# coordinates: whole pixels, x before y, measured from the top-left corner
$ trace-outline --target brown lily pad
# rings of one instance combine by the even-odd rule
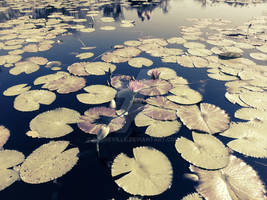
[[[119,130],[123,127],[126,122],[124,116],[118,116],[115,109],[104,107],[95,107],[86,111],[83,116],[80,117],[80,122],[78,123],[78,127],[83,131],[86,133],[93,134],[98,134],[103,126],[108,127],[109,127],[109,132],[114,132]]]

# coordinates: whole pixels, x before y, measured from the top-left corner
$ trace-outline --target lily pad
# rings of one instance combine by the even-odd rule
[[[191,130],[197,130],[206,132],[212,134],[224,131],[224,130],[228,129],[229,125],[229,117],[225,112],[225,111],[214,105],[206,103],[201,103],[199,109],[197,105],[189,106],[182,106],[177,110],[177,114],[178,116],[184,124],[186,126]]]
[[[110,71],[111,72],[115,71],[116,67],[115,65],[109,63],[103,62],[91,62],[87,64],[86,64],[85,68],[84,66],[86,72],[91,75],[104,75],[105,73]]]
[[[245,120],[251,120],[256,119],[263,120],[267,121],[267,115],[266,111],[262,110],[260,110],[253,108],[240,108],[242,109],[238,109],[235,113],[234,116],[237,118]]]
[[[248,165],[240,159],[230,154],[229,164],[224,168],[219,170],[211,171],[198,168],[191,165],[190,170],[195,173],[199,176],[199,184],[196,189],[206,200],[221,200],[222,198],[233,199],[242,199],[253,200],[251,199],[264,200],[265,198],[265,189],[263,184],[255,171]]]
[[[34,184],[38,184],[48,182],[58,178],[62,176],[72,169],[78,161],[78,157],[79,149],[77,148],[73,148],[66,150],[67,146],[69,145],[69,141],[52,141],[48,143],[41,146],[32,152],[26,159],[22,165],[20,171],[20,176],[23,181],[27,183]]]
[[[31,62],[32,62],[38,65],[44,65],[48,63],[48,59],[43,57],[29,57],[25,60]]]
[[[177,110],[179,107],[180,106],[168,100],[166,97],[162,96],[157,96],[155,97],[151,97],[147,99],[146,100],[146,101],[148,104],[162,108],[174,110]]]
[[[202,134],[194,132],[192,133],[193,141],[187,139],[183,137],[177,139],[175,145],[176,149],[181,155],[184,159],[193,164],[196,166],[207,169],[217,169],[225,167],[228,164],[229,160],[229,156],[227,148],[224,146],[222,142],[215,137],[209,134]]]
[[[92,85],[84,88],[84,89],[87,93],[78,94],[77,96],[76,96],[79,101],[86,104],[100,104],[108,102],[112,100],[115,96],[117,92],[116,90],[110,87],[103,85]]]
[[[261,53],[250,53],[250,56],[255,59],[257,60],[266,61],[267,61],[267,54]]]
[[[267,145],[267,141],[265,132],[266,132],[264,127],[255,127],[247,123],[231,123],[230,128],[224,132],[219,134],[228,137],[234,138],[236,139],[231,141],[226,145],[235,151],[248,156],[260,158],[267,158],[267,151],[266,147]]]
[[[177,113],[173,110],[171,110],[158,107],[150,105],[146,105],[142,112],[144,114],[147,116],[151,117],[152,119],[159,120],[176,120],[177,117],[175,113]]]
[[[38,115],[33,119],[31,120],[30,125],[30,129],[31,130],[26,133],[28,136],[39,138],[57,138],[68,134],[72,132],[73,130],[71,126],[69,126],[69,124],[78,123],[80,115],[77,111],[71,109],[65,108],[57,108],[57,109],[49,111],[44,112]]]
[[[86,84],[86,82],[84,78],[70,75],[65,76],[63,75],[62,77],[51,81],[42,86],[42,88],[46,88],[51,91],[56,91],[61,94],[67,94],[73,92],[75,92],[83,88]]]
[[[25,112],[34,111],[39,109],[40,108],[40,104],[49,105],[55,101],[56,97],[56,95],[52,92],[45,90],[31,90],[26,92],[25,92],[16,97],[14,101],[14,108],[17,110]]]
[[[267,93],[265,92],[258,92],[246,91],[248,92],[244,92],[239,95],[240,99],[246,104],[252,107],[262,110],[267,110]]]
[[[18,75],[24,72],[24,73],[29,74],[30,74],[39,70],[40,66],[32,62],[26,61],[22,61],[24,62],[19,62],[15,64],[15,67],[10,70],[9,73],[13,75]]]
[[[73,63],[72,65],[68,66],[67,70],[72,74],[76,75],[77,76],[88,76],[89,74],[90,73],[86,72],[85,67],[90,63],[88,62],[80,62],[78,63]]]
[[[137,127],[141,127],[148,126],[145,132],[145,134],[150,135],[148,136],[160,138],[163,137],[167,137],[174,134],[179,131],[181,127],[181,123],[176,120],[170,121],[164,121],[152,119],[152,118],[140,112],[140,113],[137,114],[135,118],[135,123]]]
[[[8,140],[10,136],[10,131],[5,127],[1,125],[0,126],[0,149],[2,149],[5,144]]]
[[[191,55],[203,57],[209,56],[213,54],[213,52],[207,49],[201,48],[190,48],[189,50],[188,48],[188,53],[192,54]]]
[[[172,85],[168,82],[164,80],[158,79],[154,80],[142,80],[140,81],[145,87],[141,90],[138,92],[141,94],[149,96],[155,96],[167,94],[168,92],[172,87]]]
[[[169,80],[177,77],[176,73],[177,72],[173,70],[173,69],[165,67],[161,67],[157,68],[154,68],[149,70],[147,73],[149,76],[152,76],[152,74],[155,70],[159,72],[159,77],[160,79]]]
[[[190,104],[195,104],[200,102],[201,100],[202,102],[202,95],[198,92],[192,89],[187,86],[179,86],[181,87],[176,87],[168,91],[174,95],[168,95],[167,98],[169,100],[176,103],[189,105]]]
[[[133,158],[129,157],[123,153],[119,154],[114,160],[112,166],[111,173],[113,177],[123,174],[123,176],[115,180],[116,184],[121,187],[127,192],[134,195],[151,196],[160,194],[167,190],[170,186],[172,181],[172,176],[173,172],[171,164],[167,157],[162,153],[154,148],[142,147],[137,147],[133,149]]]
[[[0,177],[1,175],[0,184],[0,191],[3,190],[14,183],[16,181],[20,179],[18,172],[12,169],[9,169],[7,168],[14,167],[24,161],[24,155],[20,152],[13,150],[1,150],[0,153]]]
[[[192,193],[190,194],[189,194],[182,198],[181,200],[202,200],[202,197],[197,193]]]
[[[83,116],[81,116],[78,125],[79,128],[86,133],[92,134],[96,134],[95,135],[99,133],[102,127],[107,127],[109,128],[109,132],[115,132],[119,130],[123,127],[126,122],[126,120],[124,116],[118,116],[115,109],[104,107],[95,107],[85,111],[85,112]]]
[[[128,61],[128,64],[133,67],[138,68],[142,68],[144,66],[148,67],[152,65],[153,63],[151,60],[143,57],[135,57],[137,58],[133,58]]]
[[[15,96],[23,93],[31,89],[31,86],[27,86],[27,84],[17,84],[19,85],[15,85],[5,90],[3,93],[4,96]]]
[[[90,52],[84,52],[86,53],[81,53],[75,56],[78,57],[80,59],[86,59],[90,58],[94,56],[94,53]]]

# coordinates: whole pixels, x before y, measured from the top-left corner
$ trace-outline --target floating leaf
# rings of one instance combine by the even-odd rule
[[[155,70],[159,72],[160,72],[159,77],[161,79],[167,80],[172,79],[177,77],[176,73],[177,72],[173,70],[173,69],[165,67],[161,67],[157,68],[154,68],[149,70],[147,73],[149,76],[152,76],[152,74]]]
[[[234,115],[235,115],[235,117],[240,119],[247,120],[259,119],[260,120],[266,120],[267,122],[267,112],[263,110],[260,110],[252,108],[241,108],[236,111]]]
[[[126,41],[125,40],[124,45],[131,46],[138,46],[142,44],[140,41],[136,40],[128,40],[130,41]]]
[[[9,169],[7,168],[14,167],[24,161],[24,155],[20,152],[13,150],[1,150],[0,153],[0,178],[1,176],[0,183],[0,191],[4,189],[12,184],[20,178],[18,172],[14,171],[16,170]]]
[[[183,38],[179,37],[172,37],[167,40],[169,42],[167,43],[174,44],[182,44],[186,42],[187,41]]]
[[[144,66],[148,67],[152,65],[153,63],[151,60],[143,57],[135,57],[137,58],[133,58],[128,61],[128,64],[133,67],[138,68],[142,68]]]
[[[26,92],[25,92],[16,97],[14,101],[14,108],[17,110],[25,112],[37,110],[40,108],[40,104],[49,105],[56,100],[56,95],[52,92],[44,90],[31,90]]]
[[[86,83],[85,79],[80,77],[69,75],[65,76],[62,76],[61,78],[54,80],[53,80],[46,84],[42,86],[42,88],[46,88],[51,91],[52,91],[56,90],[58,93],[63,94],[67,94],[73,92],[75,92],[85,87]]]
[[[255,127],[247,123],[231,123],[230,128],[224,132],[219,134],[228,137],[235,138],[235,140],[231,141],[227,144],[231,149],[245,155],[260,158],[267,158],[267,152],[266,145],[267,147],[266,131],[264,127]]]
[[[31,120],[30,125],[30,129],[31,130],[26,133],[28,136],[40,138],[55,138],[63,136],[68,134],[72,132],[73,131],[72,127],[67,124],[69,124],[78,123],[80,115],[77,111],[71,109],[65,108],[57,108],[57,109],[49,111],[44,112],[38,115],[33,119]]]
[[[116,20],[112,17],[102,17],[99,19],[103,22],[113,22]]]
[[[48,59],[43,57],[29,57],[25,60],[31,62],[32,62],[38,65],[44,65],[48,63]]]
[[[250,53],[250,56],[255,59],[256,59],[256,60],[267,61],[267,54],[259,53]]]
[[[177,110],[179,107],[180,106],[170,101],[165,97],[161,96],[157,96],[155,97],[151,97],[147,99],[146,100],[146,101],[148,104],[162,108],[174,110]]]
[[[22,165],[20,171],[20,176],[23,181],[27,183],[34,184],[38,184],[48,182],[52,180],[56,179],[62,176],[72,169],[75,164],[77,163],[79,150],[78,148],[73,148],[65,150],[70,143],[67,141],[52,141],[48,143],[41,146],[35,150],[27,157],[25,161]]]
[[[86,59],[90,58],[94,56],[94,53],[90,52],[84,52],[86,53],[81,53],[75,56],[78,57],[80,59]]]
[[[188,83],[188,81],[182,77],[176,76],[175,78],[168,80],[172,85],[174,88],[177,87],[184,85],[187,85]]]
[[[107,31],[115,30],[117,28],[114,26],[102,26],[98,29],[102,30]]]
[[[115,65],[109,63],[103,62],[92,62],[88,63],[85,67],[85,70],[88,74],[93,75],[104,75],[105,73],[110,71],[111,72],[115,71],[116,67]]]
[[[248,105],[242,101],[239,97],[240,94],[226,92],[225,94],[225,98],[229,101],[234,104],[237,104],[243,107],[249,107],[249,105]]]
[[[5,90],[3,93],[4,96],[15,96],[23,93],[29,90],[30,90],[31,86],[27,86],[27,84],[17,84],[19,85],[15,85]]]
[[[87,93],[78,94],[77,97],[78,100],[83,103],[88,104],[100,104],[108,102],[115,98],[116,93],[116,90],[110,87],[103,85],[92,85],[84,88],[84,89]]]
[[[63,64],[59,61],[49,61],[45,66],[46,68],[50,68],[59,67]]]
[[[205,45],[201,43],[195,42],[187,42],[183,44],[184,47],[189,48],[202,48],[200,49],[205,48]]]
[[[191,130],[198,130],[206,132],[212,134],[224,131],[225,130],[229,127],[229,117],[225,112],[225,111],[214,105],[206,103],[201,103],[199,109],[197,105],[189,106],[182,106],[177,110],[177,114],[178,116],[184,124],[186,126]]]
[[[134,158],[129,157],[123,153],[119,154],[114,160],[112,166],[111,173],[113,177],[123,174],[123,176],[114,181],[127,192],[134,195],[147,195],[151,196],[160,194],[167,190],[170,186],[172,181],[172,176],[173,172],[171,164],[167,157],[159,151],[153,148],[143,147],[138,147],[133,149]]]
[[[53,74],[49,74],[44,76],[38,77],[39,78],[35,79],[34,84],[35,85],[45,84],[44,88],[45,87],[47,87],[46,84],[47,85],[51,82],[55,80],[57,80],[64,77],[69,76],[69,73],[61,71]]]
[[[168,82],[164,80],[158,79],[154,80],[143,80],[139,81],[146,87],[139,92],[140,93],[144,95],[151,96],[155,96],[167,94],[168,92],[172,87],[172,85]]]
[[[163,137],[167,137],[179,131],[181,127],[181,123],[176,120],[171,121],[167,121],[155,120],[150,117],[145,115],[141,112],[137,114],[135,118],[135,123],[137,127],[139,127],[148,126],[148,127],[145,132],[145,134],[150,135],[148,136],[160,138]]]
[[[213,171],[205,170],[195,167],[191,165],[190,170],[198,175],[200,180],[200,184],[196,188],[199,193],[207,200],[235,199],[250,200],[264,200],[266,196],[265,195],[266,192],[263,184],[255,171],[250,166],[245,163],[240,159],[230,154],[229,164],[225,168],[218,170]]]
[[[0,149],[2,149],[5,144],[8,140],[10,136],[10,131],[6,128],[4,126],[0,125]]]
[[[202,48],[190,48],[189,50],[188,48],[188,53],[192,54],[191,55],[203,57],[209,56],[213,54],[214,53],[210,51],[210,50]]]
[[[196,166],[207,169],[216,169],[225,167],[228,163],[229,159],[228,151],[222,143],[215,137],[209,134],[202,134],[194,132],[192,134],[193,140],[194,142],[183,137],[177,139],[175,145],[176,149],[181,155],[184,159],[193,164]]]
[[[266,44],[258,47],[255,47],[260,51],[264,53],[267,53],[267,45]]]
[[[201,101],[202,99],[202,95],[198,92],[186,86],[182,86],[174,88],[169,91],[171,93],[175,95],[171,95],[167,96],[167,99],[173,102],[181,104],[195,104]]]
[[[246,91],[248,92],[244,92],[239,95],[240,99],[246,104],[252,107],[263,110],[267,110],[267,93],[263,92],[254,92]]]
[[[102,60],[106,62],[121,63],[126,62],[132,58],[130,57],[123,57],[119,55],[114,54],[114,53],[109,52],[105,54],[101,57]]]
[[[202,197],[197,193],[192,193],[190,194],[189,194],[182,198],[181,200],[202,200]]]
[[[171,110],[158,107],[150,105],[146,105],[143,111],[141,112],[147,116],[151,117],[152,119],[159,120],[175,120],[177,118],[175,113],[177,113],[173,110]]]
[[[73,63],[72,65],[68,66],[67,70],[72,74],[76,75],[77,76],[86,76],[90,74],[87,72],[86,72],[85,68],[89,62],[80,62],[78,63]]]
[[[115,109],[104,107],[95,107],[85,111],[85,112],[83,116],[81,116],[78,125],[79,128],[86,133],[93,134],[98,134],[102,127],[107,127],[109,128],[109,132],[115,132],[119,130],[123,127],[126,122],[124,116],[118,116]]]
[[[24,62],[19,62],[15,64],[15,67],[10,70],[9,73],[13,75],[18,75],[24,72],[24,73],[29,74],[30,74],[39,70],[40,66],[32,62],[26,61],[22,61]]]

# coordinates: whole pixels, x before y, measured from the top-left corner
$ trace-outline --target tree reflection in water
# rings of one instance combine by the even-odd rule
[[[151,14],[155,8],[159,7],[162,9],[163,13],[167,13],[169,4],[168,3],[169,0],[154,1],[141,1],[131,0],[126,2],[116,1],[110,1],[110,3],[106,3],[101,4],[101,1],[97,1],[93,3],[87,7],[90,10],[95,10],[102,11],[104,17],[113,17],[116,21],[120,21],[124,19],[123,9],[132,10],[136,10],[138,16],[142,21],[146,20],[150,20]],[[9,6],[6,1],[0,1],[1,8],[0,9],[0,22],[6,21],[8,20],[27,15],[31,18],[37,19],[42,18],[47,18],[51,13],[55,12],[59,12],[65,15],[72,16],[76,18],[86,18],[86,10],[87,9],[83,10],[85,7],[79,7],[79,4],[72,4],[67,6],[63,4],[60,6],[47,5],[44,7],[32,6],[31,8],[27,8],[26,12],[22,9],[15,9]],[[28,10],[31,9],[31,12]]]

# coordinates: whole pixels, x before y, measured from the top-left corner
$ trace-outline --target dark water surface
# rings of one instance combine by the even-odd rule
[[[158,37],[166,39],[180,36],[180,26],[184,25],[189,26],[193,24],[185,19],[190,18],[218,18],[232,20],[232,26],[238,26],[255,17],[266,14],[267,4],[265,3],[247,5],[205,2],[194,0],[165,0],[157,3],[139,6],[137,2],[124,3],[114,2],[98,7],[100,14],[92,19],[87,17],[88,21],[84,23],[88,27],[93,26],[97,31],[90,33],[85,33],[74,31],[72,35],[66,36],[58,36],[55,40],[62,40],[61,44],[56,44],[48,51],[36,53],[22,53],[23,59],[32,56],[40,56],[45,57],[50,61],[56,60],[62,62],[62,69],[66,72],[68,66],[76,62],[81,62],[75,56],[83,45],[97,47],[90,51],[96,54],[91,58],[85,60],[101,61],[99,55],[111,50],[114,45],[121,44],[125,41],[148,37]],[[118,187],[111,176],[110,167],[114,158],[121,152],[131,155],[133,147],[144,146],[151,146],[163,152],[171,161],[173,168],[173,180],[171,188],[157,196],[150,197],[150,199],[180,199],[187,194],[195,191],[193,182],[184,178],[183,174],[189,172],[189,164],[177,152],[174,145],[178,136],[190,137],[191,132],[185,126],[177,133],[163,139],[158,140],[143,134],[146,129],[136,127],[133,122],[127,133],[114,133],[100,144],[101,158],[97,158],[95,144],[85,142],[90,138],[95,138],[84,133],[75,125],[71,125],[75,130],[68,135],[55,140],[69,140],[72,146],[78,146],[80,150],[80,158],[77,164],[72,170],[62,177],[57,179],[56,183],[52,182],[37,185],[27,184],[22,181],[18,181],[0,192],[0,200],[7,200],[23,199],[32,200],[69,200],[73,199],[86,200],[90,199],[103,200],[111,199],[124,200],[131,196]],[[66,95],[57,93],[57,99],[50,106],[42,105],[39,110],[31,112],[21,112],[14,109],[13,104],[14,97],[0,96],[0,123],[9,129],[11,133],[10,139],[4,147],[8,149],[13,149],[23,152],[26,157],[35,149],[41,145],[50,141],[50,139],[35,139],[24,135],[29,129],[29,122],[40,113],[60,107],[72,108],[82,113],[92,106],[85,105],[76,100],[76,96],[80,91]],[[179,64],[163,63],[159,59],[141,53],[154,62],[152,67],[139,69],[130,67],[127,63],[116,64],[117,68],[113,74],[128,74],[144,79],[146,71],[154,67],[169,67],[175,70],[178,75],[187,79],[191,88],[199,91],[203,96],[203,102],[214,104],[225,110],[229,115],[232,121],[239,121],[234,118],[234,112],[241,107],[231,103],[225,99],[225,82],[211,79],[207,75],[207,69],[177,67]],[[38,76],[55,73],[49,69],[42,67],[38,71],[28,75],[24,73],[17,76],[9,75],[9,68],[1,67],[0,76],[0,94],[7,88],[20,83],[27,83],[31,85]],[[247,157],[237,153],[233,153],[248,163],[257,171],[263,182],[267,183],[266,166],[259,165],[257,161],[267,164],[266,159],[259,159]],[[69,11],[63,8],[58,9],[53,7],[27,14],[37,18],[45,18],[51,13],[55,12],[68,13]],[[108,24],[116,27],[115,31],[99,31],[99,27],[107,24],[99,21],[101,16],[113,16],[117,21]],[[106,76],[86,76],[87,85],[100,84],[106,84]],[[1,13],[0,20],[4,22],[24,14],[15,10]],[[120,28],[120,19],[130,19],[135,21],[135,26],[131,28]],[[76,7],[78,11],[74,16],[84,18],[86,12]],[[7,55],[6,50],[0,50],[1,55]],[[127,141],[123,139],[125,135],[130,135]],[[222,137],[218,137],[225,142],[230,141]],[[31,89],[40,88],[40,86],[33,86]],[[5,1],[0,1],[1,5],[5,5]],[[262,60],[261,65],[267,65]],[[183,45],[178,47],[184,49]]]

